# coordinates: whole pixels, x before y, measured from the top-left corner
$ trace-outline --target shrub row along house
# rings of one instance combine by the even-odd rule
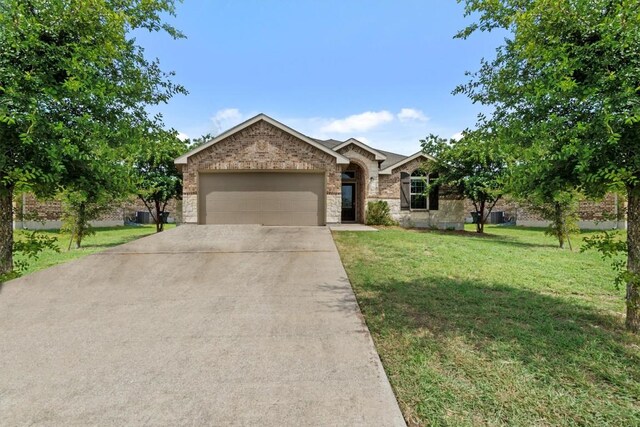
[[[213,224],[316,225],[353,222],[364,223],[367,201],[384,200],[389,204],[392,217],[404,226],[462,229],[464,224],[464,201],[452,195],[441,194],[436,187],[429,195],[424,194],[430,178],[428,164],[434,159],[420,152],[409,157],[372,148],[354,138],[343,141],[313,139],[263,114],[259,114],[184,155],[174,161],[183,171],[183,219],[184,223]]]

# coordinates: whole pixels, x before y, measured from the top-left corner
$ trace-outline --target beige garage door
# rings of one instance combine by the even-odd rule
[[[323,225],[325,221],[324,194],[324,174],[316,173],[254,172],[250,173],[203,173],[199,175],[199,223],[204,224],[252,224],[275,225]]]

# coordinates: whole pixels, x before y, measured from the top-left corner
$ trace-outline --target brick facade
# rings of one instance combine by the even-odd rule
[[[321,150],[265,121],[259,121],[187,158],[188,162],[183,168],[184,201],[183,214],[184,221],[188,223],[197,223],[197,209],[198,177],[200,172],[214,171],[255,170],[323,171],[325,175],[327,202],[326,222],[340,222],[336,215],[336,197],[341,195],[341,176],[342,166],[337,164],[335,157]]]
[[[442,197],[438,211],[400,211],[400,173],[404,171],[410,173],[423,164],[424,158],[415,159],[394,169],[390,175],[379,175],[384,160],[375,158],[381,156],[356,143],[341,144],[337,141],[319,141],[327,150],[320,149],[313,140],[304,140],[302,136],[264,115],[259,115],[238,126],[235,130],[229,131],[213,142],[181,157],[176,162],[182,166],[184,184],[183,205],[183,220],[188,223],[198,223],[198,174],[217,171],[250,171],[259,170],[272,171],[276,170],[291,171],[321,171],[325,173],[326,193],[326,223],[341,222],[342,196],[342,171],[355,171],[356,180],[349,180],[356,183],[356,222],[365,222],[365,208],[368,201],[382,199],[389,203],[394,217],[405,225],[426,227],[461,228],[464,222],[463,201],[448,196]],[[341,146],[334,155],[327,151],[337,146],[336,142]],[[340,164],[339,159],[349,158],[350,164]]]
[[[379,197],[384,199],[397,198],[399,199],[401,174],[403,172],[411,174],[417,169],[426,165],[423,159],[415,159],[397,168],[392,169],[392,173],[389,175],[380,175],[379,180]]]

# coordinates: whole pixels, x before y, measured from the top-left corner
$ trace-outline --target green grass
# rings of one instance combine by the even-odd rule
[[[29,266],[23,273],[23,275],[46,268],[104,250],[108,248],[122,244],[155,233],[155,225],[144,225],[142,226],[127,226],[96,228],[96,233],[83,239],[83,248],[67,250],[69,243],[70,235],[61,233],[59,230],[46,230],[40,231],[48,236],[56,238],[59,252],[47,249],[40,254],[37,260],[28,260]],[[25,234],[31,232],[22,230],[15,230],[15,236],[16,240],[22,239]],[[17,261],[24,259],[19,254],[16,258]],[[174,225],[165,225],[165,229],[174,227]]]
[[[476,426],[481,425],[551,425],[640,426],[640,339],[623,329],[624,291],[613,286],[614,274],[606,261],[601,260],[597,253],[562,250],[542,230],[488,226],[484,238],[471,232],[423,232],[391,228],[375,232],[335,232],[334,236],[359,303],[406,419],[410,425]]]

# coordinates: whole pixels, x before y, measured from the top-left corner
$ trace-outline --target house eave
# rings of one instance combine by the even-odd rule
[[[428,155],[421,152],[418,152],[398,162],[387,167],[379,172],[380,175],[391,175],[393,170],[403,165],[421,157],[422,157],[426,160],[436,161],[436,158]]]
[[[292,135],[299,139],[328,154],[335,158],[337,164],[349,164],[349,159],[291,128],[277,121],[266,115],[261,113],[232,128],[217,136],[211,140],[181,156],[174,160],[175,165],[185,165],[190,157],[208,148],[226,138],[260,121],[264,121],[283,131]]]
[[[351,144],[355,145],[364,150],[374,155],[375,161],[384,161],[387,157],[381,153],[354,138],[351,138],[346,141],[340,144],[332,149],[337,152],[339,150]]]

